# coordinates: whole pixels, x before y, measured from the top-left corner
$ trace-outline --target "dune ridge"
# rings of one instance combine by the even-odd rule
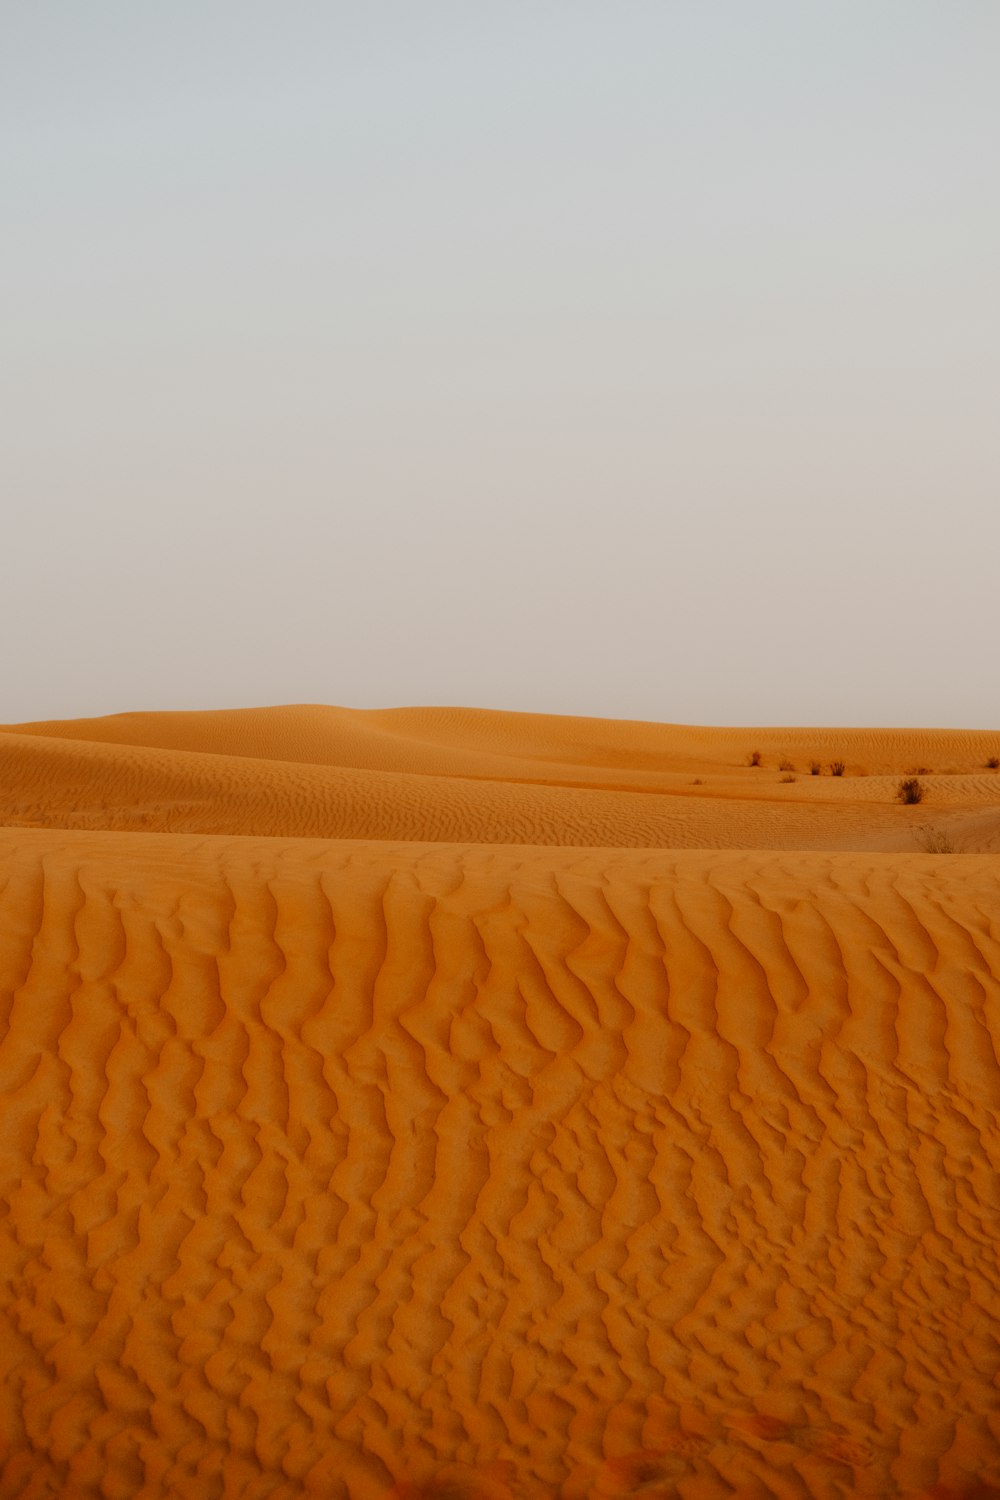
[[[1000,1483],[996,1258],[1000,1020],[1000,883],[995,860],[563,850],[10,831],[2,839],[4,1174],[3,1254],[5,1494],[379,1496],[410,1483],[426,1494],[606,1495],[979,1494]]]
[[[843,759],[853,771],[876,775],[898,773],[909,762],[975,771],[1000,752],[1000,731],[770,727],[720,728],[465,708],[410,708],[363,710],[324,705],[295,705],[249,709],[125,713],[94,718],[0,726],[26,735],[351,767],[355,769],[483,775],[513,774],[517,762],[527,762],[535,778],[559,780],[561,769],[617,769],[629,776],[658,771],[725,771],[745,768],[747,754],[758,749],[771,765],[788,756],[807,770],[809,761]]]
[[[208,714],[153,714],[13,727],[0,733],[0,822],[25,826],[307,837],[628,847],[825,849],[918,851],[928,826],[961,853],[1000,851],[1000,774],[987,765],[1000,738],[984,732],[888,731],[703,730],[535,715],[296,708]],[[928,796],[922,807],[904,807],[897,802],[899,780],[917,769]],[[842,777],[830,773],[839,756],[864,755],[870,774],[845,759]],[[759,751],[761,766],[746,764]]]

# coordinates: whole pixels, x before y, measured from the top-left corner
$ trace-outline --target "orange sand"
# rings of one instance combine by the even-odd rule
[[[521,843],[608,847],[839,849],[917,852],[926,832],[942,834],[961,852],[1000,851],[1000,775],[986,764],[1000,753],[1000,732],[715,729],[467,710],[358,711],[307,706],[283,709],[197,713],[125,714],[102,719],[21,725],[0,734],[0,821],[21,826],[483,843]],[[928,799],[919,807],[901,807],[894,799],[901,775],[920,768]],[[830,764],[844,761],[844,777],[831,776]],[[761,752],[762,766],[747,767],[753,751]],[[814,760],[823,774],[808,774]]]
[[[0,735],[0,1071],[1,1497],[448,1500],[900,1496],[934,1500],[1000,1496],[1000,864],[1000,773],[986,768],[1000,734],[708,729],[439,710],[368,713],[308,708],[240,713],[152,715],[16,727]],[[923,766],[924,802],[907,808],[893,798],[900,776]],[[963,853],[919,853],[934,838]]]

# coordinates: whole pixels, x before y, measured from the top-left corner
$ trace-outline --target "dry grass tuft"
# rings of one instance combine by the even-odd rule
[[[954,845],[946,832],[930,827],[921,826],[913,830],[914,837],[921,849],[925,852],[933,854],[952,853],[956,852]]]

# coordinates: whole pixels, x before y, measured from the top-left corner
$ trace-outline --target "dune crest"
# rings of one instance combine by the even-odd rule
[[[945,844],[959,852],[1000,851],[1000,772],[988,763],[1000,757],[1000,736],[988,732],[719,729],[454,710],[357,711],[308,706],[213,713],[125,714],[102,719],[10,726],[0,733],[0,821],[20,826],[302,837],[543,844],[592,847],[756,848],[915,852]],[[899,780],[912,775],[920,778],[926,796],[920,807],[899,804]]]

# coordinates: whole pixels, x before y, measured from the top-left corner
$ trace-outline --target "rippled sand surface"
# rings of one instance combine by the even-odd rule
[[[898,731],[710,730],[439,710],[368,714],[314,708],[211,715],[143,715],[13,728],[0,735],[0,1496],[452,1500],[886,1496],[957,1500],[1000,1496],[1000,865],[1000,784],[990,735]],[[919,806],[895,798],[906,772],[922,782]]]

